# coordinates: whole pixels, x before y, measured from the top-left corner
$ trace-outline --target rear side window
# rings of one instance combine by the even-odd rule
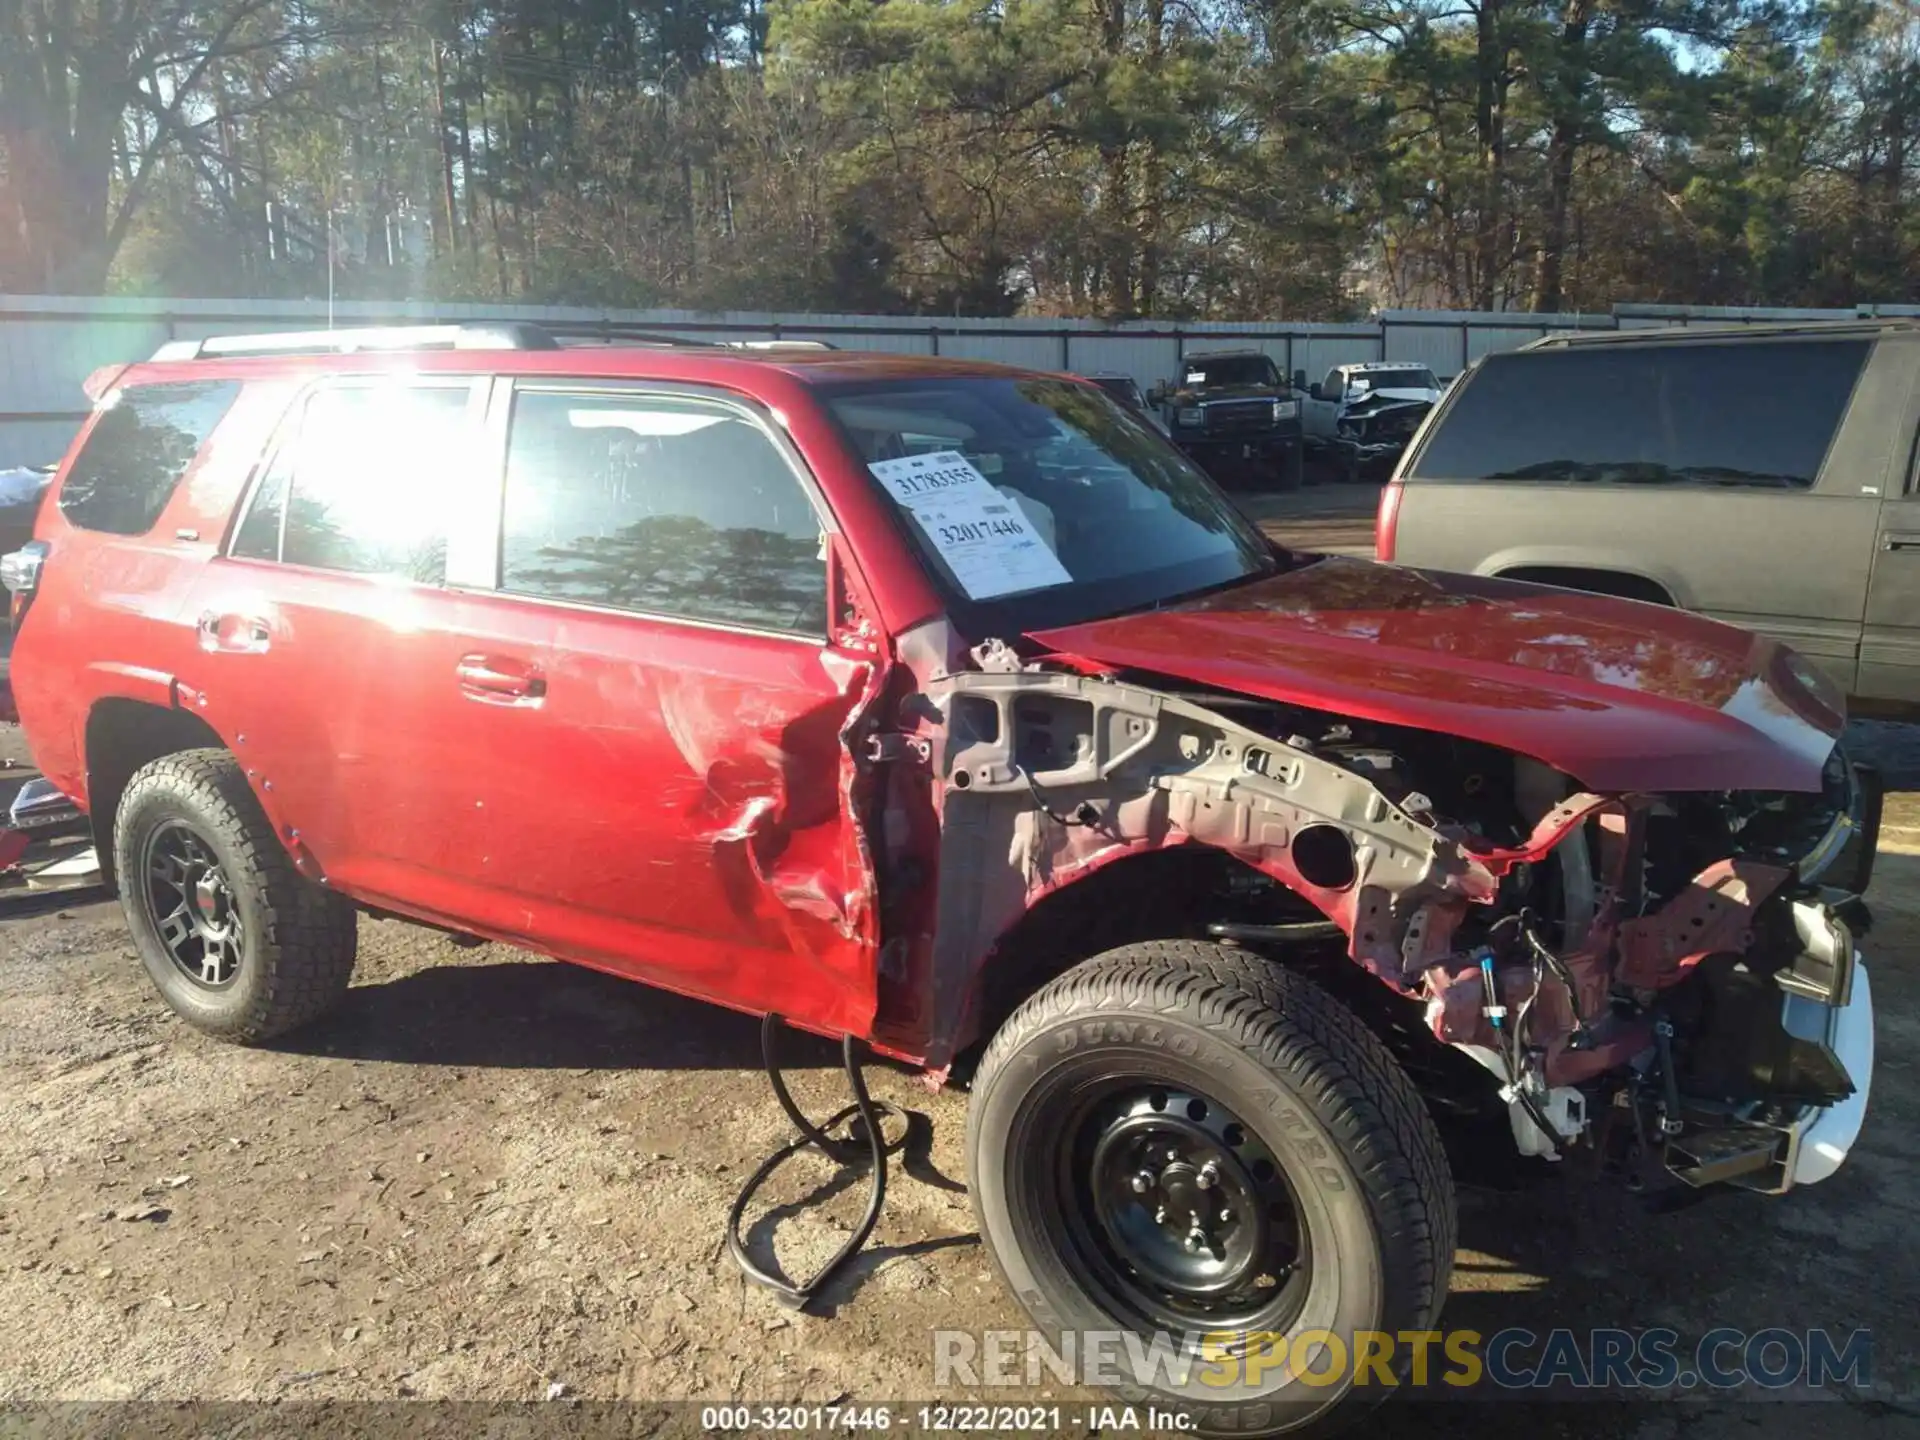
[[[85,529],[123,535],[142,535],[152,528],[196,454],[231,406],[240,389],[238,382],[214,381],[147,385],[122,389],[97,418],[60,489],[59,507],[70,523]]]
[[[260,484],[234,539],[232,555],[360,574],[391,576],[427,584],[443,583],[451,520],[472,498],[466,439],[470,386],[385,384],[334,387],[318,391],[306,400],[293,443],[281,446]]]
[[[525,391],[515,397],[507,458],[499,588],[538,597],[812,636],[825,634],[827,590],[821,525],[794,472],[765,433],[730,407],[694,399]]]
[[[1413,477],[1613,484],[1705,484],[1804,489],[1812,485],[1848,404],[1869,349],[1869,342],[1848,340],[1766,344],[1599,346],[1492,356],[1466,384],[1416,463]]]

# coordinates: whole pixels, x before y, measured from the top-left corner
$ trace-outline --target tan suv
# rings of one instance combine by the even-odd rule
[[[1769,635],[1819,663],[1854,699],[1855,713],[1920,709],[1920,488],[1916,488],[1914,442],[1920,403],[1920,323],[1886,319],[1553,336],[1523,350],[1489,357],[1458,382],[1411,447],[1380,502],[1376,555],[1406,565],[1522,579],[1683,607]]]

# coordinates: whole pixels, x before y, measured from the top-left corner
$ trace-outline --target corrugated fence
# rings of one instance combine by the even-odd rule
[[[560,307],[350,302],[329,307],[323,302],[0,297],[0,466],[53,463],[61,456],[87,409],[81,383],[97,367],[146,357],[167,340],[231,333],[390,323],[522,320],[551,324],[572,333],[632,326],[686,338],[825,340],[843,348],[961,356],[1050,370],[1131,374],[1144,388],[1174,374],[1184,353],[1215,348],[1259,348],[1286,370],[1319,380],[1333,364],[1382,359],[1424,363],[1446,378],[1486,353],[1515,348],[1553,331],[1886,314],[1920,314],[1920,306],[1823,311],[1624,306],[1602,315],[1389,311],[1355,324],[1142,321],[1114,324],[1072,319],[971,319],[664,310],[630,311]]]

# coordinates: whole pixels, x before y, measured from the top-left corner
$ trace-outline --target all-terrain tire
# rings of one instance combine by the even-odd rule
[[[201,749],[170,754],[139,769],[124,790],[114,822],[114,859],[122,903],[140,958],[161,996],[180,1017],[206,1034],[240,1044],[259,1044],[315,1020],[334,1006],[348,988],[357,949],[356,915],[349,901],[298,874],[234,756],[221,749]],[[238,961],[231,979],[215,987],[191,979],[169,950],[149,895],[149,843],[162,828],[189,833],[220,867],[239,921]]]
[[[1313,1238],[1303,1309],[1284,1323],[1286,1335],[1330,1329],[1352,1357],[1355,1332],[1423,1331],[1432,1328],[1447,1294],[1456,1236],[1455,1199],[1440,1138],[1411,1081],[1372,1032],[1316,984],[1250,953],[1199,942],[1165,941],[1125,946],[1083,962],[1025,1001],[990,1041],[975,1078],[966,1135],[971,1189],[981,1233],[1009,1286],[1051,1344],[1068,1334],[1142,1329],[1095,1298],[1056,1223],[1034,1204],[1049,1165],[1065,1187],[1079,1171],[1065,1105],[1116,1074],[1139,1075],[1144,1083],[1208,1097],[1238,1117],[1274,1157],[1298,1200],[1302,1229]],[[1349,1425],[1389,1393],[1375,1372],[1371,1384],[1325,1383],[1328,1349],[1303,1380],[1281,1369],[1226,1385],[1199,1366],[1182,1387],[1164,1369],[1110,1386],[1128,1400],[1186,1412],[1203,1435],[1329,1434]],[[1395,1343],[1390,1367],[1403,1385],[1413,1365],[1409,1347]]]

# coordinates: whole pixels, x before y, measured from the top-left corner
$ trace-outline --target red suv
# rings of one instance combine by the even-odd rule
[[[62,466],[33,543],[0,566],[15,597],[17,703],[38,764],[87,811],[150,977],[180,1015],[211,1035],[254,1043],[321,1016],[349,984],[359,910],[508,942],[838,1036],[972,1086],[967,1155],[980,1229],[1015,1293],[1046,1332],[1138,1331],[1207,1364],[1152,1368],[1123,1389],[1187,1408],[1208,1433],[1332,1427],[1384,1392],[1277,1349],[1289,1335],[1427,1330],[1446,1296],[1455,1232],[1452,1183],[1431,1111],[1480,1108],[1532,1157],[1594,1150],[1643,1181],[1781,1191],[1837,1169],[1860,1127],[1873,1061],[1869,977],[1854,944],[1877,825],[1877,789],[1838,752],[1843,706],[1821,674],[1775,643],[1693,615],[1602,596],[1283,552],[1145,420],[1079,380],[943,359],[664,345],[564,346],[533,330],[503,329],[202,342],[96,378],[97,411]]]

